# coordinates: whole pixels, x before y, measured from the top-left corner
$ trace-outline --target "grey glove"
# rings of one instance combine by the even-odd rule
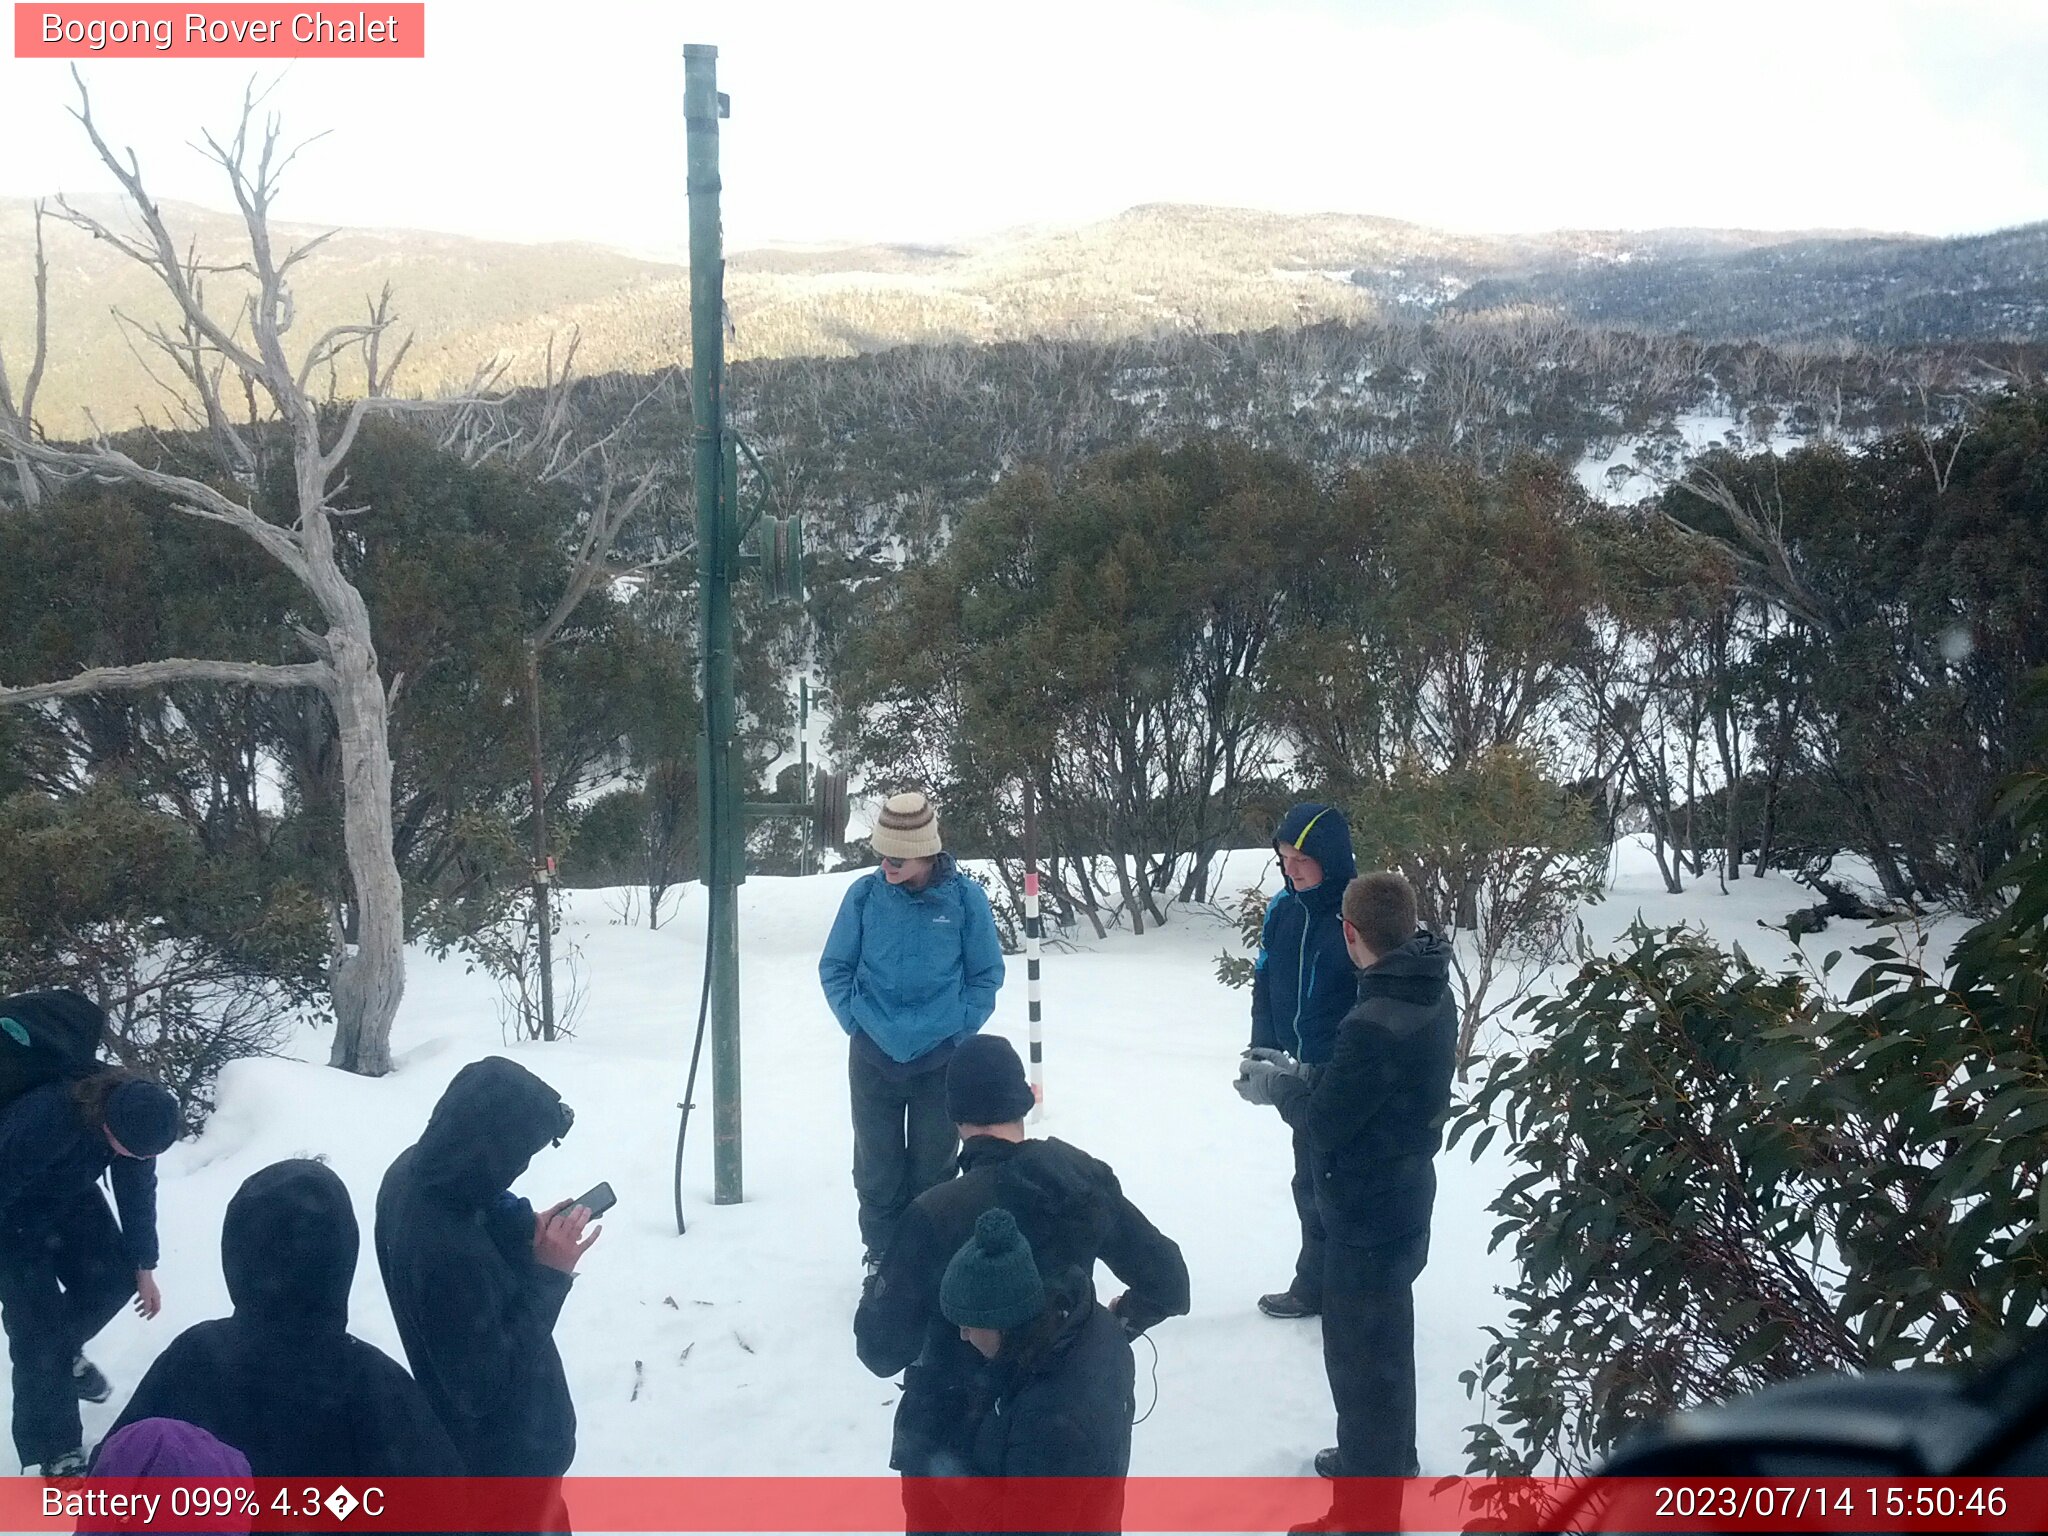
[[[1276,1048],[1264,1047],[1249,1047],[1243,1054],[1243,1060],[1269,1062],[1291,1069],[1299,1068],[1300,1063],[1289,1053]]]
[[[1281,1084],[1284,1079],[1299,1079],[1302,1075],[1300,1064],[1289,1060],[1283,1062],[1249,1057],[1241,1063],[1240,1073],[1234,1083],[1235,1091],[1247,1102],[1257,1105],[1278,1106]]]

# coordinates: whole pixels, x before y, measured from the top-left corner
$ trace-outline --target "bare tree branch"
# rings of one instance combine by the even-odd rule
[[[610,461],[599,503],[586,523],[572,573],[563,595],[545,623],[530,637],[529,644],[537,650],[545,647],[582,602],[599,576],[606,573],[608,555],[620,531],[639,509],[651,501],[658,483],[658,469],[649,468],[626,496],[615,503],[616,481]]]
[[[75,65],[71,71],[81,99],[71,114],[81,123],[102,162],[122,186],[144,227],[147,246],[123,237],[66,202],[59,201],[64,217],[97,238],[106,240],[155,275],[168,289],[179,308],[232,363],[258,378],[265,376],[264,364],[210,317],[193,288],[186,266],[180,258],[156,203],[147,192],[134,151],[129,149],[125,165],[104,139],[92,117],[89,93]],[[241,201],[243,180],[238,171],[231,171],[231,180]],[[278,400],[282,412],[286,402]]]
[[[290,531],[277,527],[203,482],[145,466],[109,443],[103,433],[90,449],[60,449],[16,437],[6,425],[0,423],[0,446],[26,458],[61,468],[80,469],[104,479],[125,480],[159,492],[171,500],[177,510],[193,517],[227,524],[243,532],[302,581],[310,579],[305,552]]]
[[[118,690],[150,688],[195,681],[277,688],[310,687],[327,690],[334,681],[331,669],[322,662],[283,665],[175,658],[146,663],[95,668],[58,682],[9,688],[0,685],[0,707],[33,703],[40,700]]]
[[[48,270],[43,231],[45,205],[39,199],[34,206],[34,245],[33,285],[35,306],[34,335],[30,363],[18,408],[12,397],[4,357],[0,354],[0,430],[11,429],[25,438],[35,435],[34,406],[43,375],[48,349]],[[40,502],[43,485],[30,460],[17,454],[12,456],[23,505],[32,508]]]
[[[1754,591],[1825,633],[1838,633],[1841,627],[1828,604],[1807,585],[1797,570],[1784,531],[1784,511],[1781,497],[1773,490],[1774,504],[1744,502],[1723,478],[1707,470],[1695,469],[1678,483],[1681,490],[1719,509],[1729,520],[1736,536],[1733,541],[1702,532],[1667,512],[1660,513],[1667,524],[1685,538],[1720,550],[1730,556]]]

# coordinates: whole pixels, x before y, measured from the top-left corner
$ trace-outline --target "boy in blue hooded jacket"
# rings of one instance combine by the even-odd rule
[[[1251,1049],[1282,1052],[1305,1065],[1318,1066],[1330,1061],[1338,1024],[1356,1001],[1357,974],[1344,940],[1340,910],[1344,890],[1357,873],[1347,820],[1337,807],[1312,802],[1295,805],[1282,818],[1272,838],[1286,879],[1266,910],[1253,981]],[[1295,1166],[1291,1187],[1303,1235],[1293,1280],[1286,1289],[1259,1297],[1260,1311],[1275,1318],[1317,1316],[1322,1306],[1325,1232],[1317,1211],[1308,1137],[1298,1128],[1292,1134]]]
[[[850,1039],[849,1074],[855,1142],[853,1172],[867,1267],[873,1273],[905,1208],[922,1192],[953,1177],[960,1144],[946,1105],[946,1069],[955,1045],[986,1024],[1005,976],[1004,959],[987,896],[942,850],[935,811],[925,794],[910,791],[887,799],[869,840],[882,867],[849,886],[819,962],[821,984],[835,1017]]]

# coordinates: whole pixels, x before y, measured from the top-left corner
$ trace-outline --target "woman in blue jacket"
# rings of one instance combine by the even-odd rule
[[[850,1041],[849,1070],[854,1138],[853,1174],[867,1266],[873,1272],[904,1209],[923,1191],[954,1176],[959,1141],[946,1110],[946,1067],[956,1043],[978,1031],[991,1015],[1006,971],[988,897],[943,851],[935,811],[926,795],[911,791],[887,799],[869,840],[882,866],[849,886],[820,960],[820,978],[827,1000]]]

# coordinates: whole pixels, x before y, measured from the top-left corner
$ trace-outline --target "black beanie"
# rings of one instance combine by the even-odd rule
[[[182,1124],[178,1101],[164,1088],[142,1079],[127,1079],[114,1088],[105,1103],[105,1126],[128,1152],[140,1158],[154,1157],[167,1149],[176,1140]]]
[[[955,1124],[991,1126],[1020,1122],[1035,1107],[1035,1100],[1014,1047],[1000,1035],[976,1034],[957,1046],[947,1069],[947,1113]]]

